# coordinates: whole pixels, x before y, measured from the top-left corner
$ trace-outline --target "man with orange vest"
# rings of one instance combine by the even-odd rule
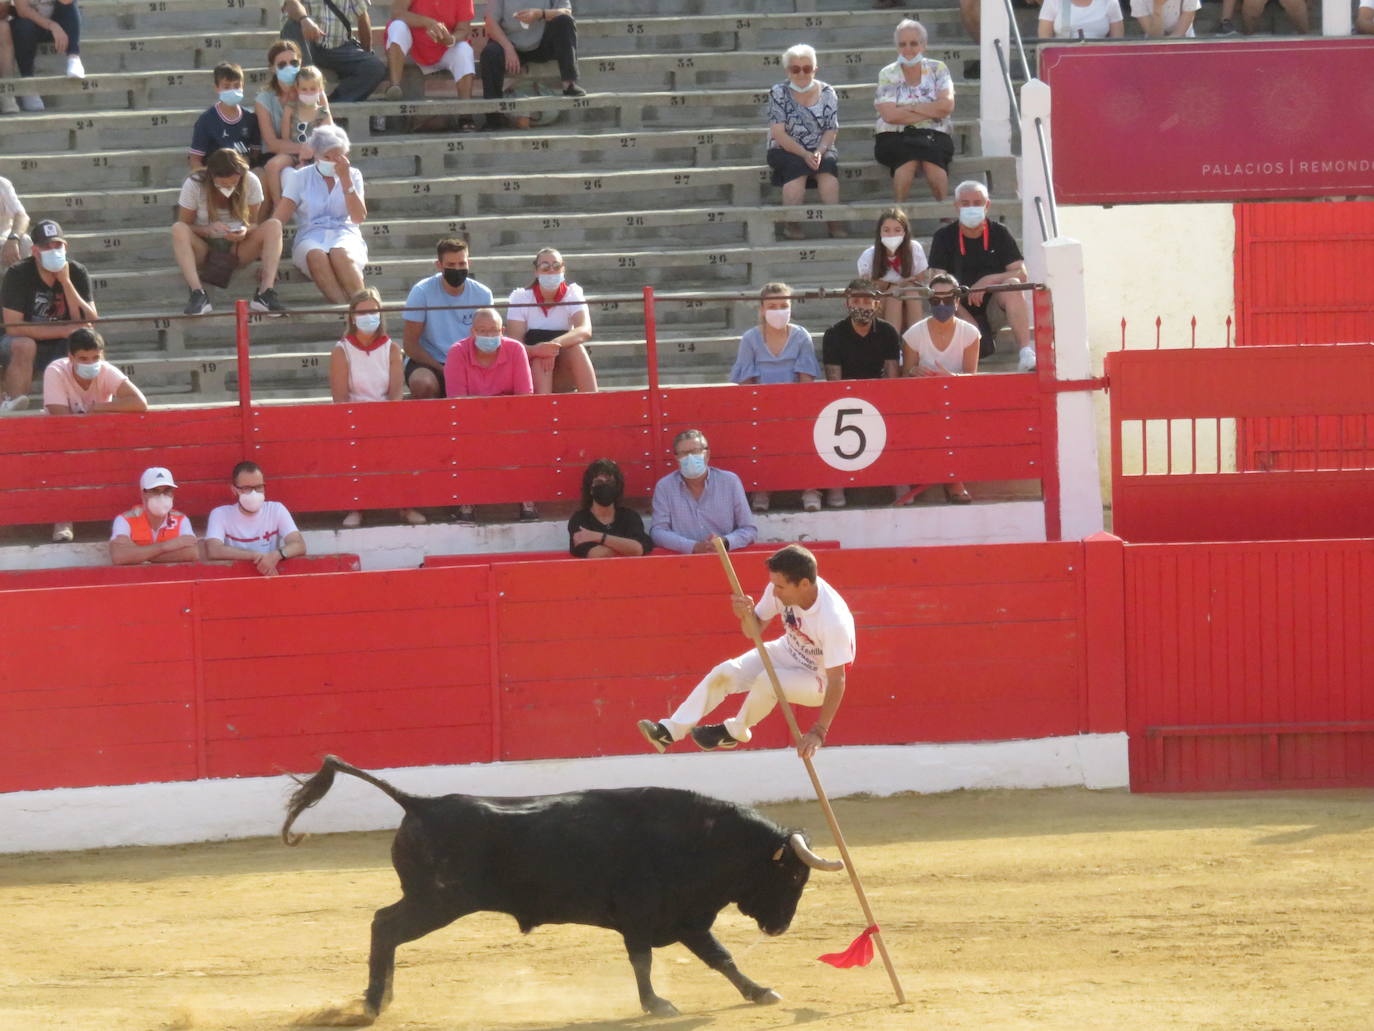
[[[160,466],[145,469],[140,479],[142,502],[114,519],[109,547],[111,559],[115,565],[136,564],[147,562],[189,562],[198,560],[197,541],[188,517],[172,508],[173,492],[177,486],[169,470]]]

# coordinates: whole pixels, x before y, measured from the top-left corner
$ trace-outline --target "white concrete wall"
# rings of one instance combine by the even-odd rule
[[[1094,374],[1100,376],[1105,354],[1122,346],[1121,318],[1128,320],[1126,343],[1133,348],[1154,347],[1156,316],[1163,318],[1161,347],[1190,347],[1189,318],[1197,316],[1197,346],[1225,346],[1227,316],[1234,317],[1234,215],[1230,204],[1178,204],[1101,207],[1062,207],[1059,213],[1061,234],[1079,240],[1083,245],[1089,333]],[[1110,502],[1110,423],[1106,396],[1098,394],[1096,405],[1099,465],[1104,500]],[[1151,427],[1151,464],[1164,453],[1164,427]],[[1137,450],[1123,457],[1139,462]]]
[[[56,851],[131,845],[158,845],[278,834],[293,782],[284,776],[0,793],[0,852]],[[1129,784],[1125,733],[1000,742],[823,748],[814,762],[828,795],[923,793],[968,789],[1083,786],[1094,789],[1119,788]],[[374,772],[406,791],[419,794],[523,795],[620,786],[685,786],[728,800],[752,804],[814,797],[806,772],[790,748],[718,754],[695,753],[394,769]],[[339,776],[327,799],[299,819],[294,829],[316,833],[394,828],[402,816],[397,806],[378,790],[350,776]],[[818,809],[814,826],[825,823]]]

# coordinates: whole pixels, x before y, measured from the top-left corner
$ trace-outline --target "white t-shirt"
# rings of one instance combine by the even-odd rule
[[[573,315],[579,311],[589,316],[589,310],[581,287],[575,283],[568,283],[566,293],[559,304],[567,306],[552,307],[546,314],[536,301],[531,287],[518,288],[511,293],[508,300],[507,320],[524,322],[527,330],[552,330],[563,332],[570,328]],[[546,304],[552,299],[548,296],[544,297]]]
[[[1197,12],[1200,8],[1200,0],[1166,0],[1161,12],[1162,31],[1168,33],[1173,29],[1184,12]],[[1154,8],[1153,0],[1130,0],[1130,16],[1140,19],[1152,15]],[[1194,27],[1190,25],[1184,36],[1195,37]],[[1367,0],[1373,7],[1374,0]]]
[[[206,200],[206,186],[213,188],[213,181],[199,182],[192,175],[183,182],[178,202],[179,206],[184,209],[196,211],[196,225],[208,225],[210,221]],[[247,180],[246,191],[246,200],[250,210],[255,210],[263,203],[264,195],[261,183],[257,176],[251,171],[246,173]],[[220,220],[233,225],[234,220],[221,216]]]
[[[921,243],[911,239],[910,244],[912,262],[911,266],[912,270],[911,275],[916,276],[928,268],[928,261]],[[866,278],[872,278],[872,262],[875,250],[874,246],[868,246],[858,259],[857,268],[860,276]],[[885,273],[879,278],[884,281],[893,282],[901,281],[902,277],[899,270],[893,268],[888,264]]]
[[[12,229],[15,218],[26,212],[10,180],[0,176],[0,243]],[[28,257],[27,252],[21,257]]]
[[[122,513],[113,520],[111,540],[123,536],[132,537],[132,529],[127,519]],[[189,517],[181,520],[177,536],[179,537],[194,536],[191,520]],[[163,522],[152,528],[155,537],[166,523],[166,518]]]
[[[964,372],[964,356],[969,347],[978,348],[981,337],[978,328],[962,319],[956,317],[952,321],[954,325],[953,339],[945,350],[938,349],[931,338],[928,326],[929,318],[921,320],[907,329],[902,337],[905,347],[916,353],[920,367],[927,368],[940,367],[951,373],[960,374]]]
[[[96,403],[112,401],[117,390],[128,380],[126,376],[109,361],[102,361],[100,371],[85,387],[79,386],[72,371],[71,357],[63,357],[53,361],[44,371],[43,386],[43,403],[45,407],[49,405],[64,405],[70,408],[72,414],[85,414],[90,412]]]
[[[1099,39],[1107,37],[1111,24],[1121,22],[1123,18],[1118,0],[1094,0],[1088,7],[1081,7],[1068,0],[1062,0],[1070,8],[1066,15],[1068,22],[1067,27],[1063,23],[1065,16],[1061,16],[1061,0],[1043,0],[1038,20],[1054,22],[1056,38],[1079,38],[1080,29],[1084,38]]]
[[[213,509],[208,519],[205,540],[218,540],[229,546],[251,551],[267,553],[279,548],[290,533],[296,532],[297,528],[289,512],[283,504],[267,499],[258,513],[249,515],[237,504],[224,505]]]
[[[783,616],[787,654],[798,667],[815,673],[854,662],[856,651],[854,619],[845,601],[824,579],[817,577],[818,597],[808,609],[780,605],[776,599],[773,583],[769,583],[754,611],[762,623],[779,614]]]

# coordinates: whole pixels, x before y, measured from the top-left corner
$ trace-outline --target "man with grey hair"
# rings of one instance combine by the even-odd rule
[[[688,429],[679,433],[673,443],[673,452],[679,468],[658,481],[653,492],[651,537],[656,546],[683,554],[701,554],[713,551],[715,538],[723,538],[728,549],[744,547],[755,542],[757,529],[740,477],[730,472],[709,466],[709,444],[700,429]]]
[[[980,328],[980,359],[993,355],[996,329],[1004,317],[1015,337],[1023,369],[1034,368],[1034,352],[1030,345],[1030,322],[1027,298],[1020,292],[988,293],[988,287],[1027,282],[1027,275],[1022,255],[1010,231],[1003,225],[988,218],[990,198],[985,185],[972,179],[959,184],[953,193],[958,220],[937,230],[932,238],[929,259],[932,272],[943,271],[952,274],[968,290],[958,315]]]

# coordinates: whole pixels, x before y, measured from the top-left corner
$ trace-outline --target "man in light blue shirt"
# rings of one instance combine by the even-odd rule
[[[656,485],[653,494],[651,538],[656,546],[684,554],[713,552],[716,537],[723,538],[729,550],[744,547],[756,541],[757,529],[741,480],[736,474],[708,466],[709,446],[703,433],[695,428],[678,433],[672,445],[680,470],[663,477]]]
[[[408,295],[403,316],[405,324],[403,346],[406,357],[404,374],[412,399],[444,398],[444,364],[449,351],[455,343],[472,335],[471,326],[476,310],[493,305],[493,295],[490,289],[469,276],[469,253],[467,243],[461,239],[444,238],[437,245],[436,274],[416,283]]]

